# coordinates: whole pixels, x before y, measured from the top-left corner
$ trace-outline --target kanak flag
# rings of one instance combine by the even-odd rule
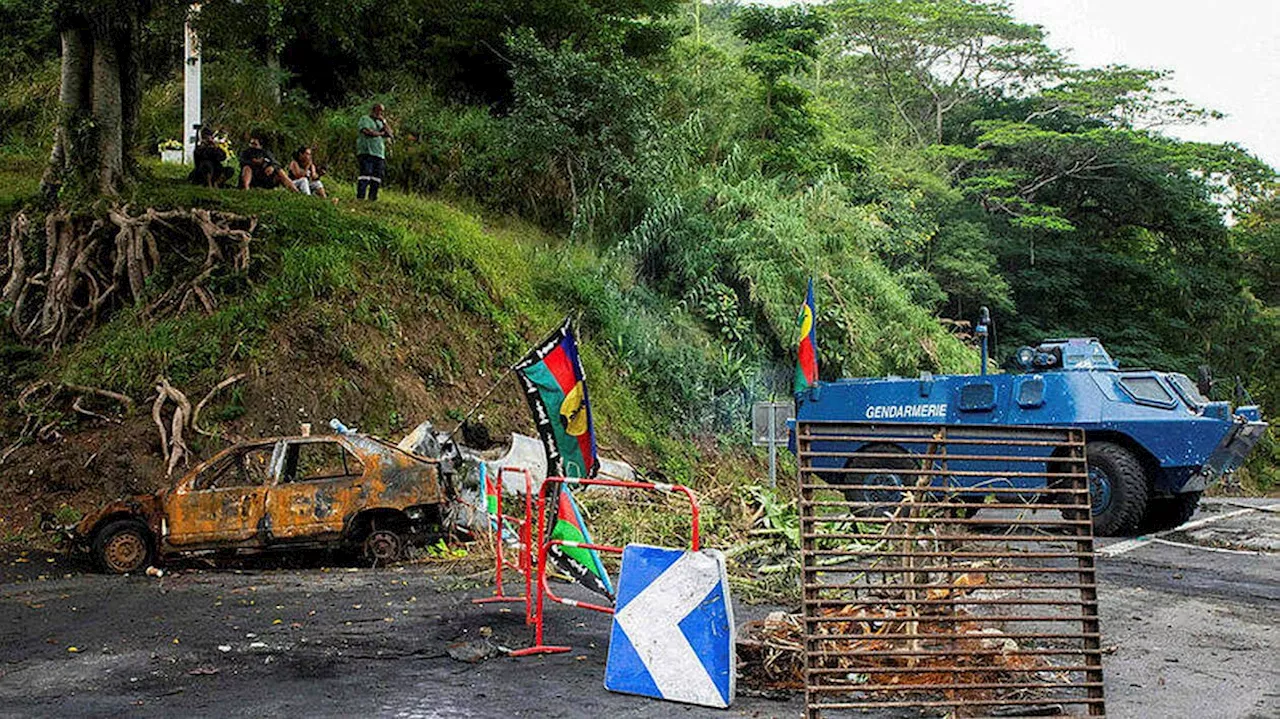
[[[536,423],[547,455],[549,477],[590,478],[596,476],[599,466],[593,419],[584,375],[571,322],[567,318],[562,326],[513,367],[520,381]],[[548,549],[548,559],[584,586],[612,599],[614,590],[597,551],[593,549],[557,544]],[[568,488],[556,483],[548,494],[548,538],[578,543],[591,543],[590,534],[577,504]]]
[[[596,550],[569,545],[553,545],[547,556],[580,584],[611,599],[616,595],[607,570],[603,564],[599,554]],[[592,538],[579,506],[570,489],[566,486],[560,490],[555,518],[549,537],[579,543],[592,544]]]
[[[598,469],[597,448],[586,384],[570,320],[566,319],[561,327],[513,367],[521,383],[547,453],[547,476],[583,478],[594,477]]]
[[[797,322],[800,332],[794,387],[794,393],[799,393],[816,386],[818,382],[818,364],[815,321],[816,310],[812,277],[808,284],[807,296],[798,316]]]

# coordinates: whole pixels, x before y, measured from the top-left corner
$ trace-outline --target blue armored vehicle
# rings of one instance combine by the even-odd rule
[[[985,312],[976,332],[982,341],[982,373],[978,375],[922,375],[917,378],[861,378],[822,382],[797,396],[796,418],[798,422],[813,421],[1023,426],[1066,426],[1084,429],[1095,533],[1103,535],[1125,535],[1177,526],[1191,517],[1206,486],[1239,467],[1266,430],[1259,408],[1208,400],[1206,387],[1179,373],[1120,368],[1096,338],[1055,339],[1017,350],[1016,363],[1023,371],[1015,374],[987,374],[986,332],[989,321]],[[831,441],[826,449],[845,458],[814,459],[815,469],[823,465],[885,469],[863,484],[886,486],[877,499],[914,478],[908,472],[898,475],[894,470],[916,466],[924,445],[892,446]],[[1002,477],[999,461],[974,461],[964,468],[958,460],[954,468],[986,472],[964,486],[980,495],[983,487],[1003,486],[1026,489],[1029,496],[1046,487],[1046,478]],[[851,475],[832,472],[823,476],[832,485],[848,483]],[[1055,458],[1046,455],[1044,469],[1051,487]],[[846,458],[849,452],[867,454],[867,458]],[[900,459],[884,457],[888,454],[902,454]]]

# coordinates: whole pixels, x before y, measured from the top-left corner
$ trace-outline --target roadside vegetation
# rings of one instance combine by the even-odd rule
[[[207,283],[214,302],[157,318],[119,302],[62,347],[17,339],[15,306],[1,306],[0,383],[6,401],[3,445],[21,444],[8,463],[15,478],[48,458],[16,399],[35,380],[105,388],[144,400],[158,375],[202,393],[232,372],[249,371],[254,380],[227,393],[215,417],[223,431],[249,436],[337,415],[361,428],[394,435],[427,417],[451,425],[527,347],[566,314],[577,314],[603,444],[666,477],[704,487],[725,509],[724,536],[762,528],[761,464],[746,442],[750,403],[789,395],[797,306],[808,278],[816,278],[822,377],[977,370],[967,330],[983,305],[996,320],[997,362],[1046,336],[1097,335],[1125,364],[1216,373],[1216,399],[1254,398],[1271,414],[1280,409],[1280,292],[1275,171],[1239,147],[1175,141],[1161,129],[1214,116],[1165,92],[1161,71],[1126,67],[1080,68],[1065,61],[1041,28],[1018,23],[1002,5],[972,0],[839,0],[828,5],[771,7],[669,0],[550,3],[501,0],[457,6],[418,0],[288,3],[272,0],[203,2],[205,120],[241,147],[249,129],[263,130],[277,158],[306,143],[327,168],[338,206],[283,193],[196,189],[152,157],[181,126],[181,30],[184,2],[125,3],[138,25],[136,122],[127,128],[120,181],[109,201],[67,179],[62,205],[89,219],[111,202],[134,210],[202,208],[258,218],[248,270],[218,272]],[[0,214],[31,220],[22,244],[37,258],[47,211],[39,190],[50,148],[68,120],[58,111],[60,17],[95,3],[0,0],[0,22],[13,29],[0,46]],[[389,188],[376,206],[353,201],[355,122],[374,100],[385,103],[399,134],[389,157]],[[529,426],[515,385],[497,395],[481,421],[495,435]],[[69,497],[117,471],[91,464],[87,480],[43,489],[14,481],[8,495]],[[1273,441],[1256,453],[1244,479],[1253,490],[1273,487],[1280,450]],[[73,435],[93,421],[54,403],[47,409],[57,437]],[[150,279],[145,298],[168,290],[163,273]]]

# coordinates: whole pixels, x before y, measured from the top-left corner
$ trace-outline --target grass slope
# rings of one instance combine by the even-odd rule
[[[711,531],[730,517],[740,531],[743,487],[761,481],[762,467],[745,443],[745,406],[762,391],[751,386],[762,373],[680,304],[637,283],[627,258],[549,235],[517,219],[491,216],[428,198],[387,191],[377,204],[355,203],[349,186],[332,181],[339,205],[283,192],[204,190],[183,183],[179,169],[156,165],[128,198],[132,207],[200,207],[259,217],[248,273],[215,278],[211,286],[220,302],[212,314],[193,311],[152,323],[127,310],[55,356],[8,345],[0,378],[10,399],[31,380],[42,378],[117,390],[144,404],[156,377],[162,374],[196,400],[218,381],[238,371],[251,376],[212,404],[202,423],[242,437],[295,433],[300,421],[322,425],[332,416],[365,430],[395,437],[425,418],[449,427],[496,382],[501,383],[478,417],[496,438],[512,430],[533,431],[526,406],[506,368],[569,313],[580,317],[581,346],[604,453],[621,454],[667,478],[701,487],[712,505],[704,520]],[[64,442],[26,447],[0,469],[0,495],[31,509],[90,503],[104,495],[150,488],[160,478],[155,430],[144,410],[118,427],[65,414],[58,418]],[[22,172],[3,176],[7,193],[0,196],[11,209],[35,188]],[[885,317],[885,324],[919,327],[925,315],[913,307],[905,316]],[[617,531],[635,531],[637,518],[650,510],[618,513]],[[880,295],[865,298],[869,314],[901,305]],[[960,356],[959,344],[934,324],[932,340]],[[16,406],[9,402],[5,445],[18,430]],[[218,443],[198,438],[194,450],[207,455]],[[30,513],[10,519],[9,526],[29,524]]]

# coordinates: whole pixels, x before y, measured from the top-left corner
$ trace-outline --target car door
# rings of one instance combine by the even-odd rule
[[[175,546],[198,545],[244,544],[258,537],[260,526],[265,515],[267,494],[271,483],[278,444],[273,442],[232,448],[217,456],[165,497],[165,527],[166,541]]]
[[[298,540],[313,536],[343,531],[345,517],[355,509],[362,489],[361,479],[363,468],[359,458],[339,440],[330,438],[298,438],[285,443],[280,475],[268,494],[267,513],[271,538],[277,540]]]

